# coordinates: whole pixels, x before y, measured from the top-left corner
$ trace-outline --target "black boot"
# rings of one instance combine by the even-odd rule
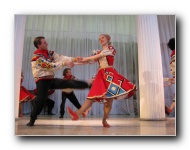
[[[60,111],[60,115],[59,118],[63,118],[65,111]]]
[[[59,118],[63,118],[64,115],[62,114],[60,114]]]
[[[56,115],[51,112],[48,112],[48,115]]]
[[[34,124],[35,120],[30,120],[30,122],[25,125],[29,126],[34,126]]]
[[[60,115],[59,118],[63,118],[63,115]]]

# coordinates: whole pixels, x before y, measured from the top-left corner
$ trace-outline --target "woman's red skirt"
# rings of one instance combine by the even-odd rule
[[[20,102],[19,100],[20,104],[22,102],[30,101],[34,99],[35,97],[35,95],[34,95],[27,90],[24,86],[21,86],[20,89]]]
[[[135,85],[133,84],[127,79],[121,75],[112,67],[108,68],[100,69],[97,74],[87,97],[89,99],[91,99],[95,101],[102,102],[105,100],[114,98],[115,100],[126,99],[134,95],[137,89]]]

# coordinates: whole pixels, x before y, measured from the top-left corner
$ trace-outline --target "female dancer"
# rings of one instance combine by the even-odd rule
[[[22,83],[24,79],[24,77],[23,73],[21,70],[21,75],[20,90],[19,105],[19,117],[22,117],[23,113],[22,115],[22,103],[25,102],[32,101],[35,97],[35,95],[34,95],[27,90],[23,85],[22,87]]]
[[[133,96],[137,89],[135,85],[133,84],[127,79],[121,75],[115,70],[113,66],[114,62],[114,57],[116,53],[116,51],[110,42],[111,38],[108,34],[101,34],[99,37],[99,41],[102,46],[102,50],[98,50],[94,51],[94,55],[89,57],[83,58],[82,63],[88,63],[86,62],[92,63],[92,61],[97,62],[98,60],[99,66],[98,72],[97,74],[93,82],[93,83],[86,100],[80,109],[76,112],[72,111],[70,107],[66,107],[68,112],[72,118],[72,120],[78,120],[79,116],[85,111],[89,109],[92,105],[94,101],[100,102],[104,103],[104,113],[102,121],[103,126],[108,128],[111,126],[107,123],[106,119],[107,119],[112,107],[113,100],[117,100],[129,98],[129,97]]]

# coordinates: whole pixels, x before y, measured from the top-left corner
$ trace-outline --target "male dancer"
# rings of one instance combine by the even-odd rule
[[[27,126],[33,126],[37,117],[41,112],[43,108],[44,104],[48,97],[48,90],[51,89],[61,89],[68,88],[81,89],[88,88],[88,83],[83,81],[75,80],[66,80],[55,78],[54,77],[54,71],[59,70],[66,66],[70,68],[74,67],[74,62],[78,62],[83,58],[79,57],[75,57],[75,58],[62,55],[60,55],[51,50],[49,52],[48,48],[48,44],[45,39],[45,37],[39,36],[34,39],[34,45],[37,49],[35,50],[31,61],[32,69],[33,76],[37,86],[37,91],[38,91],[33,107],[30,117],[30,120],[28,124],[27,122]]]

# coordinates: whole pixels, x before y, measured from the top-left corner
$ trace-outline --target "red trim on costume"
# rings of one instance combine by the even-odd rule
[[[71,80],[75,77],[72,75],[68,76],[64,76],[63,80],[64,79]]]
[[[49,50],[40,50],[38,49],[34,51],[34,54],[40,54],[46,57],[47,58],[49,58],[48,51]]]
[[[34,55],[35,54],[32,58],[32,61],[36,61],[39,57],[42,57],[40,55],[44,56],[46,59],[51,59],[51,57],[54,53],[54,51],[42,50],[37,49],[37,50],[34,51]],[[36,54],[37,56],[35,56]],[[38,55],[39,55],[40,56],[38,56]]]
[[[112,56],[108,56],[110,55],[106,56],[107,61],[109,66],[113,66],[114,61],[114,57]]]
[[[113,46],[109,46],[107,47],[111,50],[114,50],[112,54],[115,55],[116,53],[116,51],[114,47]]]
[[[175,50],[173,50],[170,56],[171,58],[174,54],[175,56]]]
[[[34,56],[33,58],[32,56],[32,61],[36,61],[40,56]]]
[[[40,80],[49,80],[54,78],[40,78],[35,81],[36,83]]]
[[[21,104],[21,102],[30,101],[34,99],[35,97],[35,95],[34,95],[27,90],[24,86],[21,86],[20,89],[20,98],[19,99]]]
[[[52,90],[48,90],[48,95],[50,95],[54,93],[56,91],[54,90],[50,89]]]
[[[114,56],[113,56],[107,55],[109,56],[106,56],[107,61],[109,66],[113,66],[114,62]],[[116,51],[113,46],[108,46],[109,50],[113,50],[112,54],[115,55],[116,53]]]

